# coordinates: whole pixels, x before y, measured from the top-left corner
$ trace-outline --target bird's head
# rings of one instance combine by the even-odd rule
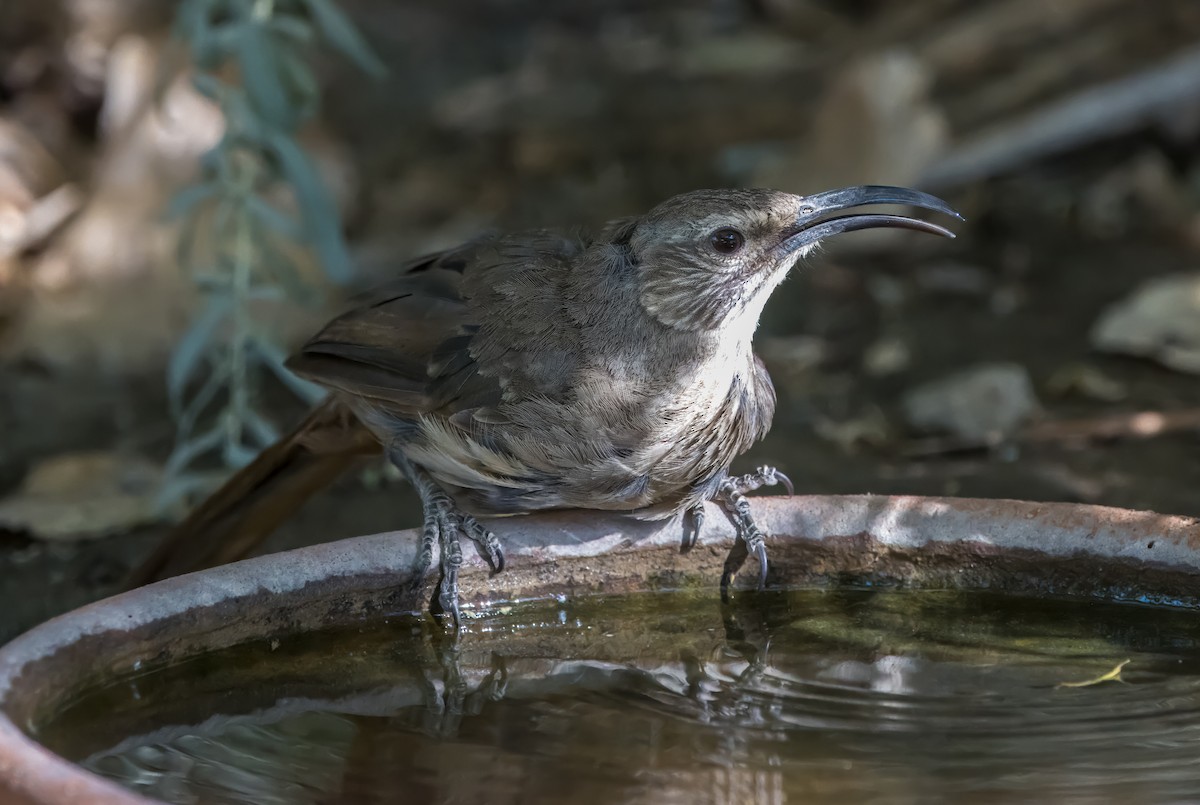
[[[752,333],[767,298],[795,263],[828,236],[867,228],[900,227],[954,238],[953,233],[943,227],[903,215],[864,213],[837,214],[863,205],[896,204],[924,208],[962,219],[942,200],[918,191],[898,187],[860,186],[802,196],[764,189],[695,191],[671,198],[640,218],[624,231],[629,255],[638,270],[642,305],[657,319],[670,327],[695,332],[719,332],[735,322]]]

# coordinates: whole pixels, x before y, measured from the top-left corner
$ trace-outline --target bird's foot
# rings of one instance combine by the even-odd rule
[[[719,487],[714,498],[733,514],[727,501],[732,494],[742,495],[766,486],[772,486],[782,483],[790,496],[794,495],[794,487],[789,477],[773,466],[760,466],[755,472],[725,479]],[[682,549],[686,551],[695,546],[703,526],[705,515],[704,503],[700,503],[687,510]]]
[[[436,599],[440,614],[450,617],[456,630],[461,626],[461,615],[459,603],[458,576],[463,561],[460,536],[465,536],[474,542],[494,573],[502,571],[505,565],[504,553],[496,536],[484,527],[472,516],[462,512],[436,482],[423,470],[415,466],[397,451],[392,451],[392,460],[403,471],[415,488],[422,502],[424,517],[422,537],[414,568],[413,585],[419,589],[432,562],[434,545],[440,545],[439,569],[441,574]]]
[[[773,466],[760,466],[753,473],[727,478],[722,484],[718,491],[719,494],[737,493],[742,494],[758,490],[763,487],[773,486],[782,483],[791,497],[795,494],[793,485],[789,477]]]
[[[764,487],[781,483],[787,488],[789,495],[794,494],[794,488],[789,478],[774,467],[764,466],[749,474],[727,478],[718,488],[716,499],[726,510],[737,531],[735,542],[725,562],[720,584],[722,600],[728,600],[730,582],[751,554],[757,558],[759,566],[759,590],[763,589],[767,578],[768,566],[765,536],[754,520],[746,493]]]

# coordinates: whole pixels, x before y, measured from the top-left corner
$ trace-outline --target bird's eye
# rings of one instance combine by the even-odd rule
[[[715,251],[725,254],[731,254],[739,250],[744,244],[744,236],[738,230],[731,228],[722,228],[713,232],[710,236],[710,243]]]

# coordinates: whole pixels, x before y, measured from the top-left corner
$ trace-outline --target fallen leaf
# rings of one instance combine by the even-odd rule
[[[1108,672],[1094,678],[1082,681],[1074,682],[1061,682],[1055,687],[1060,688],[1075,688],[1086,687],[1095,685],[1110,681],[1124,682],[1121,676],[1122,669],[1132,661],[1127,659],[1118,664]]]
[[[90,539],[122,532],[161,519],[154,502],[161,478],[161,468],[144,458],[104,452],[63,453],[46,460],[34,468],[17,491],[0,502],[0,527],[28,533],[39,539],[67,541]]]

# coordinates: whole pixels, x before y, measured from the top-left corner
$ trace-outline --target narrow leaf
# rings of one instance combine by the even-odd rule
[[[196,269],[195,262],[195,250],[199,243],[199,234],[201,226],[201,222],[199,218],[188,217],[182,224],[175,247],[175,258],[177,266],[186,270],[190,275]]]
[[[256,195],[250,195],[245,200],[248,214],[267,229],[295,240],[302,239],[303,232],[299,222],[294,218],[284,213],[261,197]]]
[[[295,192],[305,225],[307,238],[316,251],[327,275],[336,283],[345,283],[352,277],[351,262],[342,237],[338,212],[315,169],[306,155],[292,139],[277,132],[270,132],[267,138],[267,143],[278,160],[281,171]]]
[[[1124,682],[1122,675],[1123,668],[1131,662],[1129,658],[1117,664],[1107,672],[1093,678],[1081,681],[1067,681],[1061,682],[1055,687],[1060,688],[1076,688],[1093,686],[1104,682],[1113,681]]]
[[[208,3],[204,0],[183,0],[179,5],[174,18],[174,34],[188,40],[194,40],[204,35],[205,30],[209,24]]]
[[[321,297],[320,291],[300,275],[292,259],[264,237],[258,245],[260,256],[260,270],[265,282],[273,283],[285,298],[289,298],[303,306],[310,306],[319,301]]]
[[[193,87],[202,95],[208,99],[220,102],[228,88],[221,81],[211,74],[203,73],[197,73],[192,78]]]
[[[205,308],[183,336],[169,361],[167,369],[167,386],[170,404],[175,411],[180,409],[184,389],[191,378],[214,336],[219,326],[231,309],[231,300],[223,297],[211,297]]]
[[[215,183],[206,182],[188,186],[176,193],[171,199],[167,207],[166,214],[168,219],[178,219],[190,214],[200,204],[214,197],[220,189]]]
[[[279,440],[280,434],[273,424],[255,410],[251,409],[245,412],[245,426],[250,436],[261,449],[265,449]]]
[[[224,437],[224,431],[222,427],[218,426],[196,438],[178,445],[172,453],[163,471],[168,478],[174,476],[187,466],[197,457],[215,449],[220,445]]]
[[[287,299],[287,294],[280,288],[268,285],[261,285],[253,288],[247,293],[247,298],[257,301],[279,302]]]
[[[269,30],[256,20],[242,26],[237,42],[237,56],[241,69],[242,80],[252,105],[261,117],[278,127],[289,128],[294,124],[294,115],[281,80],[276,46]]]
[[[215,365],[203,384],[178,415],[178,439],[186,439],[191,433],[197,419],[211,403],[220,389],[225,385],[230,373],[228,362],[222,362]]]
[[[202,69],[209,69],[214,66],[219,57],[212,35],[211,12],[210,3],[205,0],[185,0],[180,5],[175,17],[174,32],[177,37],[186,42],[191,51],[193,61]]]
[[[280,49],[280,67],[284,83],[297,108],[297,114],[300,119],[306,119],[314,115],[318,108],[320,97],[320,87],[310,67],[298,52],[287,49]]]
[[[252,462],[257,456],[259,452],[252,450],[239,442],[231,441],[226,441],[222,450],[222,458],[226,465],[232,468],[240,468],[245,466]]]
[[[231,293],[232,278],[226,273],[212,266],[201,267],[197,266],[189,271],[193,284],[199,289],[209,293],[227,295]]]
[[[310,44],[314,38],[314,31],[312,26],[308,21],[292,15],[276,13],[269,21],[268,25],[272,30],[301,44]]]
[[[347,16],[330,0],[303,0],[320,31],[329,44],[370,76],[380,78],[387,74],[386,67],[373,51]]]

